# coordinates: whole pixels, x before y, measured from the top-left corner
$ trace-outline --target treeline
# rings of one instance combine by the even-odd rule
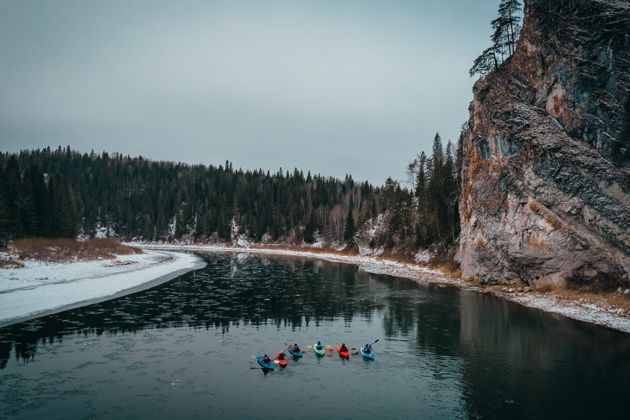
[[[25,237],[73,237],[77,235],[79,226],[79,220],[74,193],[68,178],[55,171],[47,180],[39,166],[35,164],[24,165],[22,171],[15,156],[10,156],[0,168],[0,242]]]
[[[382,190],[385,223],[388,228],[371,240],[371,247],[384,247],[388,249],[415,250],[437,244],[445,246],[455,242],[458,236],[460,227],[458,208],[459,181],[456,156],[461,156],[461,148],[455,151],[450,140],[444,150],[440,135],[436,134],[433,144],[432,154],[428,156],[423,152],[408,165],[408,173],[412,185],[412,189],[402,188],[400,183],[389,178]]]
[[[197,241],[229,241],[243,235],[256,241],[313,242],[320,238],[330,242],[339,242],[354,235],[357,226],[380,212],[380,191],[367,183],[355,183],[349,176],[342,180],[303,173],[297,169],[292,172],[236,171],[229,162],[219,167],[154,161],[115,154],[81,154],[67,148],[47,149],[24,151],[18,154],[0,153],[3,185],[0,201],[1,233],[4,240],[27,236],[74,236],[78,233],[88,236],[117,235],[126,239],[159,240],[187,239]]]
[[[65,148],[24,151],[18,154],[0,153],[1,186],[0,199],[0,237],[2,241],[32,236],[52,237],[101,236],[118,236],[128,240],[218,242],[241,241],[296,243],[323,241],[327,243],[386,249],[407,253],[436,244],[447,245],[455,241],[459,232],[457,204],[458,188],[455,152],[450,141],[444,149],[439,134],[435,136],[431,155],[421,154],[408,166],[411,188],[389,178],[383,187],[377,188],[366,182],[357,184],[349,175],[343,180],[304,173],[300,170],[271,172],[235,170],[229,162],[217,167],[153,161],[142,158],[103,153],[82,154]]]

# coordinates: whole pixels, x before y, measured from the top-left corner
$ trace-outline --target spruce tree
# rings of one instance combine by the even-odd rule
[[[56,237],[73,238],[77,236],[79,225],[79,219],[74,196],[73,190],[67,178],[59,173],[55,173],[51,178],[49,182],[48,194],[51,205],[51,219],[49,236]]]
[[[7,163],[4,172],[4,197],[6,201],[7,219],[7,239],[14,239],[22,237],[24,233],[23,229],[22,214],[21,208],[23,204],[23,197],[21,193],[22,183],[17,158],[12,154]]]
[[[353,206],[352,201],[349,206],[345,225],[344,236],[344,240],[348,243],[352,243],[356,230],[353,214]]]
[[[5,181],[4,170],[0,164],[0,247],[6,246],[6,242],[10,239],[10,211],[8,202],[6,194],[6,185]]]
[[[22,212],[22,218],[24,225],[24,236],[45,236],[46,227],[49,210],[47,207],[46,187],[43,173],[37,164],[31,164],[29,168],[25,173],[22,184],[23,203]]]

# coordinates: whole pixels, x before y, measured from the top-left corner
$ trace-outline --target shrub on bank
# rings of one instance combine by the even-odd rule
[[[37,260],[49,262],[67,262],[83,260],[114,259],[116,255],[123,255],[138,254],[143,253],[141,249],[122,244],[119,238],[94,238],[82,240],[66,238],[27,238],[13,241],[9,243],[8,249],[10,254],[21,260]]]

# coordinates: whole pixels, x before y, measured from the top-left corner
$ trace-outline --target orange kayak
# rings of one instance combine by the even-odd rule
[[[278,352],[276,355],[274,362],[279,365],[279,366],[284,368],[285,367],[288,365],[288,361],[284,352]],[[282,355],[282,358],[279,357]]]
[[[337,350],[340,356],[340,357],[344,358],[349,359],[349,352],[348,348],[346,348],[342,350],[340,345],[337,345]]]

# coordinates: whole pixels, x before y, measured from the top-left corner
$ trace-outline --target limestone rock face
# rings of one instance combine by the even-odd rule
[[[496,71],[475,84],[468,128],[463,135],[462,191],[460,198],[461,234],[458,255],[464,277],[492,283],[501,283],[519,279],[533,285],[579,283],[612,286],[628,285],[630,277],[630,0],[526,0],[524,26],[515,54]]]

